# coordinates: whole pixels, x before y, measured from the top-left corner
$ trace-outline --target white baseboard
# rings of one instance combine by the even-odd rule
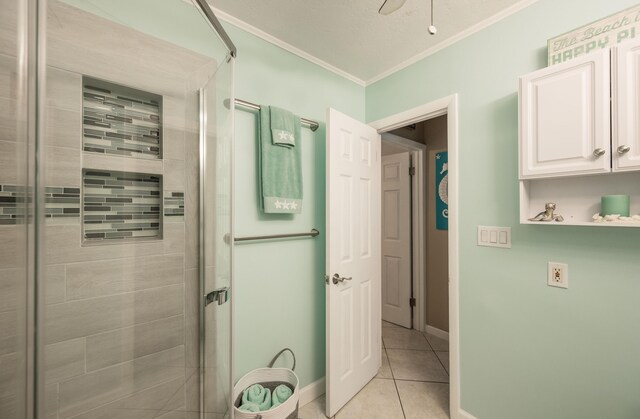
[[[305,405],[311,402],[321,396],[325,393],[325,376],[316,381],[304,387],[300,390],[299,405],[300,408]]]
[[[426,325],[426,332],[442,339],[449,340],[449,333],[442,330],[429,325]]]
[[[458,414],[458,418],[461,419],[477,419],[477,418],[469,413],[462,409],[459,409]]]

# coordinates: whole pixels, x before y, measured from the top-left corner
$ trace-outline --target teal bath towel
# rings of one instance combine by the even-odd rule
[[[272,397],[272,408],[274,408],[285,402],[285,401],[289,399],[293,393],[291,389],[287,386],[282,384],[276,387],[273,392]]]
[[[289,111],[276,107],[270,106],[270,123],[272,142],[274,145],[289,146],[295,146],[297,138],[296,139],[295,126],[297,122],[299,125],[299,118],[297,118]]]
[[[252,403],[248,402],[250,403],[245,403],[240,406],[239,409],[239,410],[249,412],[259,412],[261,411],[258,405],[254,403]]]
[[[271,408],[271,391],[259,384],[254,384],[245,390],[242,397],[242,405],[240,409],[245,405],[248,409],[250,404],[254,404],[258,407],[259,411],[267,410]]]
[[[295,117],[293,129],[294,144],[284,146],[273,143],[271,112],[271,107],[262,104],[260,112],[259,155],[259,178],[261,209],[266,213],[285,213],[296,214],[301,213],[303,193],[302,186],[301,150],[300,132],[301,128],[299,117]]]

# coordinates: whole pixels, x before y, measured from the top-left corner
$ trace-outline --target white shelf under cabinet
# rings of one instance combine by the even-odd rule
[[[613,222],[593,223],[592,216],[600,211],[600,202],[603,195],[625,194],[630,196],[631,205],[630,214],[640,214],[640,172],[626,172],[594,175],[520,180],[520,224],[555,226],[567,225],[576,226],[615,227],[640,227],[640,223]],[[536,222],[527,220],[544,210],[546,202],[556,202],[556,213],[564,217],[564,222]]]

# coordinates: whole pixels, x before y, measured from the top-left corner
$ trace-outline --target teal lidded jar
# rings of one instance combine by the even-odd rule
[[[607,195],[601,197],[601,211],[600,215],[603,216],[617,214],[624,217],[629,217],[630,213],[630,200],[629,195]]]

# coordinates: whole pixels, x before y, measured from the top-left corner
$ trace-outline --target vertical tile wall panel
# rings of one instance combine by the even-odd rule
[[[199,410],[199,312],[200,296],[198,276],[198,112],[197,87],[186,89],[193,74],[211,59],[53,0],[49,6],[59,20],[48,28],[47,127],[51,161],[59,155],[62,159],[52,164],[54,183],[47,181],[46,257],[47,281],[46,341],[55,348],[86,341],[84,374],[58,379],[46,386],[49,417],[60,419],[72,416],[77,419],[153,418]],[[118,202],[112,199],[126,198],[127,189],[140,190],[132,184],[117,188],[86,187],[83,171],[156,175],[158,193],[138,201]],[[148,223],[158,235],[140,240],[106,239],[106,230],[118,234],[118,226]],[[11,100],[0,100],[0,140],[16,142]],[[14,284],[3,280],[0,271],[0,303],[15,293]],[[94,233],[105,233],[105,239],[85,239],[85,221],[92,221]],[[152,215],[141,223],[111,217],[115,215]],[[0,261],[13,258],[11,247],[0,241]],[[87,211],[88,204],[104,204],[110,211]],[[144,207],[141,214],[126,214],[126,205]],[[65,188],[80,188],[79,197]],[[134,96],[157,92],[156,98]],[[18,185],[0,180],[0,184]]]
[[[86,374],[76,378],[65,381],[60,384],[59,402],[60,406],[60,418],[64,419],[116,400],[141,390],[178,378],[184,379],[184,349],[182,345],[168,350]]]
[[[66,269],[66,300],[69,301],[106,296],[172,285],[183,284],[183,254],[177,253],[175,254],[92,261],[69,264]]]

